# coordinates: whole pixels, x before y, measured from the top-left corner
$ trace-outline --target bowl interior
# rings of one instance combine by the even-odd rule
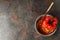
[[[40,34],[42,36],[49,36],[53,35],[56,31],[57,27],[52,33],[46,35],[41,33],[37,30],[36,24],[39,19],[43,16],[45,15],[41,15],[39,16],[38,16],[35,22],[35,28],[36,32]],[[48,14],[45,16],[51,16],[54,17],[52,15],[48,15]]]

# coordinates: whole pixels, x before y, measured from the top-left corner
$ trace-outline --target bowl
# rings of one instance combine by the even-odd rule
[[[39,32],[36,26],[38,26],[36,24],[39,19],[45,15],[46,14],[38,16],[36,20],[35,19],[35,23],[34,26],[37,33],[41,36],[45,37],[53,35],[56,31],[57,30],[57,26],[56,28],[52,33],[45,35],[47,34],[43,34]],[[52,16],[52,17],[54,16],[48,14],[45,16]]]

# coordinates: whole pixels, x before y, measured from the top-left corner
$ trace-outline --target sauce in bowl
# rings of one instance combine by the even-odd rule
[[[44,16],[39,16],[41,17],[36,20],[36,28],[38,32],[44,35],[48,35],[52,33],[56,30],[56,26],[58,22],[57,18],[53,17],[50,15],[46,15],[41,25],[41,20],[43,17]]]

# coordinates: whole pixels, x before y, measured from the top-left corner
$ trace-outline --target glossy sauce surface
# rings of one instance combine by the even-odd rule
[[[37,29],[40,33],[45,34],[46,34],[46,35],[51,33],[56,29],[57,19],[58,18],[52,18],[52,16],[46,16],[43,21],[41,25],[41,20],[42,16],[37,22]],[[52,20],[52,21],[51,22],[51,20]]]

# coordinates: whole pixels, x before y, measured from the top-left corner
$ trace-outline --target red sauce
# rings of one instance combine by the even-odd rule
[[[38,31],[43,34],[46,34],[46,35],[52,33],[56,29],[56,26],[58,21],[57,18],[52,18],[51,16],[46,16],[43,21],[42,24],[41,24],[41,19],[42,17],[37,21],[37,23],[36,23],[36,27]],[[51,20],[53,20],[51,21]],[[40,24],[41,24],[41,25]]]

